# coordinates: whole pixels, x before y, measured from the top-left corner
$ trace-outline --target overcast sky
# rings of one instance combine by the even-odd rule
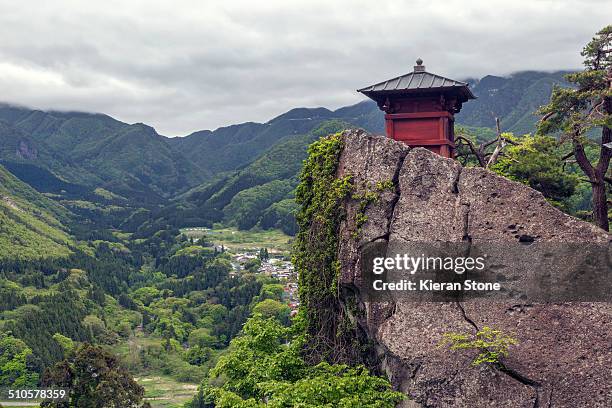
[[[246,121],[264,122],[296,106],[339,108],[363,100],[354,89],[411,71],[417,56],[422,58],[429,71],[459,79],[490,74],[503,75],[522,70],[574,69],[581,65],[580,49],[602,27],[612,22],[612,1],[585,0],[563,1],[513,0],[452,1],[332,0],[152,1],[54,1],[36,2],[0,0],[0,100],[39,108],[104,112],[126,122],[145,122],[169,137]]]

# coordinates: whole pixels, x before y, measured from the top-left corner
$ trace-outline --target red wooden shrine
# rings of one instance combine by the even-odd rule
[[[454,114],[459,112],[463,103],[475,97],[470,90],[467,83],[457,81],[427,72],[422,60],[418,59],[413,72],[357,90],[377,102],[379,108],[385,112],[386,130],[387,136],[395,140],[401,141],[412,147],[424,147],[445,157],[454,157]]]

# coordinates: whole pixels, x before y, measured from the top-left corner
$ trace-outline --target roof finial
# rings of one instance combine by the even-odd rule
[[[414,72],[425,72],[425,66],[421,64],[423,64],[423,60],[420,58],[419,57],[416,61],[416,64],[418,64],[414,66]]]

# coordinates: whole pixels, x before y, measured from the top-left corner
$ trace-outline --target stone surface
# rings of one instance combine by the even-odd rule
[[[365,313],[354,318],[375,344],[383,370],[396,387],[411,397],[403,406],[410,407],[612,407],[612,340],[612,305],[605,303],[520,304],[489,300],[473,300],[462,302],[405,302],[368,303],[361,298],[360,307]],[[395,242],[495,242],[513,244],[524,241],[540,243],[564,242],[595,243],[610,247],[610,235],[592,225],[568,216],[548,204],[539,192],[481,169],[463,168],[455,161],[438,156],[424,149],[409,149],[401,143],[360,131],[347,131],[345,135],[345,147],[341,157],[338,176],[352,175],[357,192],[371,189],[377,182],[394,181],[394,188],[385,191],[363,210],[357,197],[346,200],[347,217],[342,225],[339,258],[341,262],[340,285],[359,297],[359,251],[364,244],[380,240]],[[488,366],[473,367],[470,363],[475,355],[474,351],[452,352],[437,346],[445,332],[473,332],[485,326],[498,328],[517,337],[520,343],[513,347],[505,363],[510,372],[504,372]],[[359,228],[357,222],[358,214],[366,214],[366,222]]]
[[[397,196],[395,188],[379,190],[376,186],[390,182],[395,186],[403,162],[409,150],[407,146],[381,136],[372,136],[361,130],[351,130],[344,133],[345,147],[340,157],[338,169],[338,178],[348,175],[352,177],[354,199],[348,200],[346,204],[347,216],[341,225],[340,248],[340,260],[343,266],[341,279],[345,284],[352,283],[359,283],[359,247],[365,243],[380,239],[388,239],[389,225]],[[368,205],[364,213],[367,218],[367,222],[359,228],[356,224],[356,217],[361,211],[361,203],[366,198],[360,198],[369,192],[375,194],[377,198],[375,205]],[[359,237],[356,241],[355,236]]]

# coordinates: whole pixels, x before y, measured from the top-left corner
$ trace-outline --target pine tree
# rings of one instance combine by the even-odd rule
[[[585,70],[565,76],[568,81],[575,84],[576,88],[555,88],[551,97],[551,102],[539,110],[544,115],[538,127],[538,131],[543,134],[562,132],[562,141],[571,141],[573,149],[572,153],[578,165],[589,181],[592,191],[592,199],[593,221],[607,232],[609,228],[607,192],[606,182],[612,184],[612,178],[607,176],[612,155],[612,98],[612,24],[600,30],[592,40],[586,45],[581,54],[584,58]],[[601,136],[597,144],[598,158],[597,163],[592,163],[585,150],[586,146],[592,143],[587,136],[587,132],[601,128]]]

